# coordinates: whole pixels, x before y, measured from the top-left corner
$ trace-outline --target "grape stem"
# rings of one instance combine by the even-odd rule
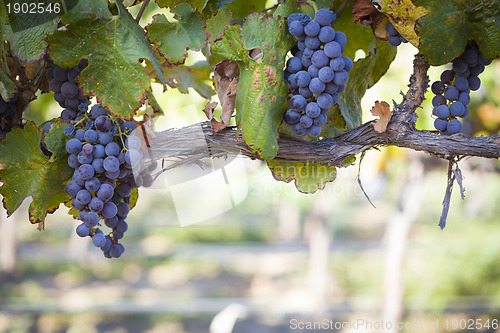
[[[138,14],[137,15],[135,20],[138,24],[146,8],[149,4],[150,0],[145,0],[142,4]]]

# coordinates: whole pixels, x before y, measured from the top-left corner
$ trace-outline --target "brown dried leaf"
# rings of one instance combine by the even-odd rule
[[[370,0],[355,0],[353,7],[354,23],[358,22],[362,25],[366,26],[370,25],[374,34],[377,38],[386,40],[388,39],[388,35],[385,29],[385,25],[387,24],[388,20],[386,16],[383,13],[379,12]]]
[[[217,121],[213,116],[213,111],[217,104],[212,103],[208,103],[204,110],[205,113],[212,124],[213,132],[216,133],[225,128],[229,123],[235,107],[236,93],[240,71],[238,64],[234,61],[229,60],[225,60],[216,65],[214,72],[214,78],[216,90],[222,107],[221,121]]]
[[[380,102],[376,100],[374,108],[373,106],[371,110],[372,115],[381,117],[379,118],[381,119],[376,120],[373,124],[375,131],[379,133],[384,133],[386,130],[388,124],[391,117],[392,112],[388,103],[384,101]]]

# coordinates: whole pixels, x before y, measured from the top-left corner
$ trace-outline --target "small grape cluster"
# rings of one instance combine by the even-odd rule
[[[82,70],[87,66],[87,63],[83,58],[76,67],[68,69],[63,68],[54,64],[46,70],[46,76],[49,81],[49,89],[54,92],[54,98],[64,110],[61,113],[61,120],[75,120],[79,115],[87,110],[89,102],[89,100],[79,89],[76,79]]]
[[[292,49],[292,58],[288,59],[285,72],[285,77],[288,81],[292,89],[292,96],[290,100],[290,108],[284,115],[285,123],[291,126],[294,134],[298,136],[303,136],[307,134],[313,137],[321,135],[321,127],[326,124],[328,111],[331,106],[338,103],[340,94],[344,89],[349,77],[348,72],[354,67],[351,59],[342,55],[348,37],[343,33],[335,30],[330,26],[336,20],[336,13],[326,9],[319,9],[315,14],[314,21],[307,14],[295,13],[287,17],[288,29],[298,42],[297,46]]]
[[[89,112],[79,116],[65,128],[64,133],[73,137],[66,142],[66,149],[69,154],[68,161],[69,166],[75,169],[72,179],[66,186],[66,193],[73,198],[71,202],[74,209],[78,211],[78,217],[82,222],[76,229],[76,233],[81,237],[91,236],[94,246],[100,247],[106,257],[120,257],[124,251],[123,245],[118,242],[129,227],[125,221],[130,209],[130,196],[133,189],[141,186],[150,179],[140,175],[134,176],[132,170],[139,168],[143,153],[141,152],[142,142],[137,136],[130,134],[135,128],[134,123],[115,118],[97,103]],[[101,229],[104,223],[111,231],[106,237]]]
[[[2,97],[0,97],[0,138],[7,133],[11,131],[12,127],[12,117],[16,111],[16,103],[18,99],[18,95],[17,93],[8,101],[4,101]]]
[[[396,47],[400,45],[402,43],[407,43],[408,41],[402,36],[399,33],[395,28],[391,22],[388,22],[385,27],[386,31],[389,35],[389,39],[388,40],[389,44]]]
[[[470,101],[470,92],[479,89],[481,82],[478,75],[482,73],[487,65],[492,62],[485,60],[480,51],[477,47],[474,42],[468,42],[465,50],[463,54],[452,61],[452,69],[445,70],[441,73],[440,80],[434,82],[431,86],[431,90],[435,95],[432,100],[433,110],[433,115],[437,117],[434,122],[434,127],[442,133],[440,134],[449,135],[459,133],[462,129],[462,124],[457,118],[465,118],[469,113],[468,105]]]

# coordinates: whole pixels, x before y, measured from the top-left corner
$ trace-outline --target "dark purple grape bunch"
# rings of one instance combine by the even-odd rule
[[[12,117],[15,113],[17,109],[16,108],[16,104],[19,95],[16,93],[10,100],[6,101],[0,96],[0,137],[1,139],[4,135],[12,130]]]
[[[106,258],[120,257],[124,251],[124,247],[119,241],[128,229],[128,225],[125,220],[130,210],[130,197],[133,189],[141,186],[143,182],[140,175],[134,176],[132,170],[138,166],[142,158],[141,146],[142,142],[138,137],[131,134],[135,128],[134,123],[115,118],[97,103],[90,111],[77,119],[66,127],[64,134],[73,137],[66,142],[66,149],[69,154],[68,163],[71,168],[75,169],[72,179],[66,186],[66,192],[72,199],[72,207],[78,211],[78,219],[83,222],[76,227],[76,233],[81,237],[91,237],[94,245],[102,250]],[[112,230],[105,236],[102,229],[105,226]]]
[[[399,33],[395,28],[391,22],[389,21],[386,25],[385,27],[386,31],[389,35],[389,39],[388,40],[389,44],[396,47],[400,45],[402,43],[407,43],[408,41],[402,36]]]
[[[452,69],[444,70],[440,77],[440,81],[435,81],[431,86],[431,90],[435,95],[432,100],[433,110],[432,114],[437,117],[434,122],[434,127],[442,133],[440,134],[449,135],[459,133],[462,129],[462,123],[456,118],[465,118],[469,114],[470,90],[474,91],[479,89],[481,82],[478,75],[484,71],[485,67],[491,63],[491,61],[485,60],[480,51],[474,42],[469,42],[463,54],[452,61]]]
[[[348,72],[354,67],[351,59],[342,55],[347,39],[345,34],[332,28],[332,24],[336,18],[336,14],[328,9],[319,9],[315,14],[314,21],[307,14],[295,13],[290,15],[287,19],[289,32],[297,39],[297,46],[292,49],[292,57],[287,61],[285,76],[292,89],[292,96],[290,100],[290,108],[284,115],[285,123],[291,126],[294,134],[298,136],[310,135],[317,138],[321,133],[321,128],[327,123],[327,113],[331,106],[338,103],[340,94],[344,89],[349,77]]]
[[[54,92],[54,98],[64,110],[62,111],[60,116],[62,120],[74,120],[81,114],[87,111],[89,100],[86,96],[83,95],[78,86],[76,79],[80,73],[87,65],[86,59],[82,59],[76,67],[68,69],[62,68],[54,64],[46,70],[46,76],[49,81],[49,89]]]

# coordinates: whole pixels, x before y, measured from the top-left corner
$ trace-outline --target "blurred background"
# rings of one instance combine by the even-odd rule
[[[194,333],[371,332],[466,332],[480,321],[483,325],[477,332],[497,332],[500,315],[500,191],[499,160],[468,158],[459,163],[464,179],[465,201],[455,185],[446,229],[438,227],[446,185],[447,163],[427,154],[392,147],[368,152],[360,168],[360,176],[365,190],[376,208],[368,202],[357,182],[359,164],[338,170],[337,179],[323,190],[309,196],[298,193],[293,185],[275,181],[264,163],[242,158],[226,162],[238,162],[238,181],[190,196],[177,191],[173,175],[162,176],[151,189],[141,189],[138,204],[128,217],[129,229],[124,237],[125,253],[120,259],[109,260],[87,239],[78,238],[74,230],[77,224],[63,206],[47,218],[45,231],[41,232],[28,222],[27,209],[29,199],[10,219],[0,210],[0,332],[151,332]],[[465,133],[477,135],[498,134],[500,127],[500,63],[498,59],[481,74],[482,87],[471,95],[471,113],[466,120]],[[405,93],[416,48],[405,45],[398,48],[398,55],[386,76],[367,93],[363,101],[364,121],[373,119],[369,111],[376,100],[401,102],[400,90]],[[155,95],[167,115],[155,123],[155,131],[203,121],[204,100],[193,91],[184,96],[172,88],[164,93],[155,85]],[[27,116],[39,124],[59,114],[60,110],[49,93],[31,104]],[[419,113],[417,128],[432,130],[430,94]],[[230,191],[232,196],[231,204],[209,212]],[[443,67],[429,70],[431,82],[438,79]],[[199,167],[187,166],[178,172],[197,174]],[[199,53],[190,53],[188,64],[201,60]],[[180,209],[200,213],[190,220]]]

